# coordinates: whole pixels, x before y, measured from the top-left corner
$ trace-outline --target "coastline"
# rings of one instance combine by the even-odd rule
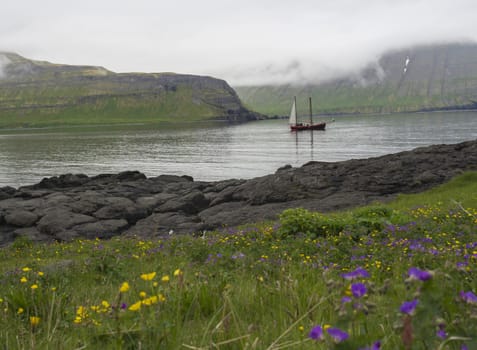
[[[128,171],[116,174],[103,174],[91,177],[81,174],[68,174],[46,178],[37,184],[16,189],[8,186],[0,188],[0,245],[5,245],[22,236],[34,241],[67,241],[80,238],[109,238],[117,235],[150,237],[158,237],[173,232],[188,234],[268,220],[275,220],[284,209],[301,207],[322,212],[345,209],[368,204],[377,201],[386,201],[401,193],[417,193],[446,182],[456,175],[468,170],[477,170],[477,140],[448,145],[435,145],[378,157],[337,162],[310,162],[300,167],[284,166],[272,174],[247,180],[232,179],[213,182],[195,181],[189,176],[162,175],[150,178],[137,171]]]

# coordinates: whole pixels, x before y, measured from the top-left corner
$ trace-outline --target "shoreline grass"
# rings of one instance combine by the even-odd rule
[[[197,237],[176,235],[152,240],[119,237],[108,241],[84,240],[66,243],[36,244],[21,239],[0,250],[0,340],[6,349],[147,349],[151,348],[178,349],[477,349],[477,237],[476,172],[470,172],[426,193],[401,197],[387,205],[377,204],[347,212],[324,215],[297,209],[284,212],[279,223],[264,223],[241,228],[204,233]]]

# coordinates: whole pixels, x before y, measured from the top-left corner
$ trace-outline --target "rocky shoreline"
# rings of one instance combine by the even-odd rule
[[[66,241],[78,238],[109,238],[120,235],[152,238],[173,232],[183,234],[274,219],[286,208],[300,207],[321,211],[328,211],[353,207],[390,199],[400,193],[417,193],[443,183],[465,170],[477,170],[477,140],[450,145],[436,145],[374,158],[331,163],[325,162],[310,162],[298,168],[284,166],[273,174],[248,180],[230,180],[214,182],[194,181],[191,177],[165,175],[149,178],[137,171],[130,171],[117,174],[104,174],[92,177],[81,174],[68,174],[44,179],[38,184],[18,188],[0,187],[0,245],[5,245],[20,237],[25,237],[33,241]]]

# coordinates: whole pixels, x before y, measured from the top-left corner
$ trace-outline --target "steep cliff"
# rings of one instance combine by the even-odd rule
[[[477,44],[448,44],[446,45],[422,46],[387,53],[361,71],[351,75],[316,85],[298,85],[234,87],[243,101],[254,110],[267,114],[285,115],[290,112],[291,98],[295,95],[303,99],[311,95],[314,103],[314,110],[318,113],[378,113],[446,109],[460,109],[477,108]]]
[[[215,119],[233,121],[241,121],[257,119],[259,115],[244,108],[236,93],[225,81],[209,77],[166,73],[128,73],[118,74],[101,67],[62,65],[30,60],[13,53],[0,53],[0,127],[4,127],[91,124],[169,122],[179,122]]]

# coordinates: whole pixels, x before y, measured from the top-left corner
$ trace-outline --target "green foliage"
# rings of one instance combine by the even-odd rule
[[[355,237],[384,229],[387,225],[404,223],[409,221],[409,216],[400,212],[383,205],[373,205],[357,209],[349,213],[327,214],[323,214],[316,212],[312,212],[302,208],[285,210],[280,216],[280,227],[277,233],[282,237],[303,235],[310,238],[314,238],[322,236],[338,235],[347,232],[352,232]]]
[[[314,238],[322,236],[337,235],[346,231],[352,232],[355,237],[382,230],[389,225],[404,225],[412,220],[406,209],[418,206],[431,206],[435,203],[444,208],[450,210],[464,211],[477,202],[477,172],[470,171],[456,177],[447,183],[420,194],[406,195],[400,195],[397,200],[387,205],[381,204],[375,204],[355,209],[351,212],[331,214],[323,214],[316,212],[312,212],[302,208],[285,210],[280,216],[280,227],[277,233],[282,237],[303,235],[310,238]],[[447,214],[443,214],[442,220],[445,221]]]
[[[346,226],[345,220],[339,216],[325,215],[315,212],[311,212],[305,209],[299,208],[297,209],[286,209],[280,216],[280,222],[281,226],[278,232],[280,236],[284,237],[289,236],[304,235],[311,238],[333,234],[338,234],[344,230]]]
[[[414,196],[412,208],[400,209],[378,204],[343,213],[321,215],[300,208],[283,212],[281,228],[269,223],[221,232],[211,232],[195,237],[175,234],[162,239],[115,238],[108,241],[90,240],[51,244],[15,243],[0,250],[0,341],[6,349],[66,349],[89,348],[120,349],[156,348],[173,349],[364,349],[379,341],[384,349],[413,349],[459,350],[464,343],[470,349],[477,348],[477,304],[472,296],[477,292],[476,248],[477,212],[476,206],[448,206],[443,202],[417,206],[418,198]],[[334,341],[328,331],[329,327],[342,329],[349,337],[341,342]],[[318,325],[324,330],[322,339],[311,340],[308,333]],[[401,309],[402,303],[417,300],[415,309],[407,315]],[[466,175],[452,186],[461,188],[469,186],[472,176]],[[410,268],[417,268],[429,274],[425,279],[410,275]],[[462,203],[474,193],[463,191],[461,196],[454,192],[452,197]],[[356,284],[365,289],[362,294],[356,294]]]
[[[20,236],[16,238],[12,244],[12,248],[17,249],[31,248],[32,244],[33,244],[31,240],[26,236]]]
[[[352,214],[352,218],[351,229],[360,231],[363,233],[369,233],[375,230],[382,230],[386,226],[395,223],[392,219],[393,219],[393,211],[389,208],[383,205],[372,205],[355,210]]]

